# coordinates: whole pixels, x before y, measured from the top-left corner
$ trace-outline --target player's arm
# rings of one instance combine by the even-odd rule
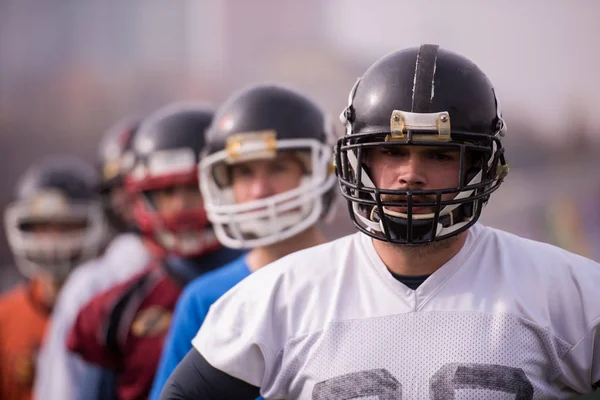
[[[94,298],[80,309],[73,325],[67,335],[66,344],[69,351],[77,354],[87,362],[108,369],[113,369],[117,367],[117,357],[108,345],[104,339],[106,336],[103,332],[106,328],[108,317],[112,305],[118,297],[120,287],[116,287]]]
[[[597,286],[600,281],[600,264],[586,260],[580,264],[575,265],[573,269],[581,273],[577,280],[579,295],[583,304],[577,306],[582,310],[583,321],[572,319],[565,321],[571,326],[584,323],[587,327],[582,338],[576,338],[575,343],[566,355],[562,357],[562,362],[567,364],[567,385],[581,393],[600,392],[600,308],[597,298]],[[569,299],[564,302],[568,304]]]
[[[171,374],[192,348],[192,340],[196,335],[206,316],[208,309],[201,301],[197,301],[195,292],[185,289],[177,303],[170,329],[164,344],[161,357],[149,398],[149,400],[156,400],[159,398],[161,391]]]
[[[592,343],[591,345],[594,350],[593,351],[592,367],[591,371],[592,379],[592,390],[596,392],[600,392],[600,321],[598,321],[596,325],[592,330],[591,334],[592,338]]]
[[[193,390],[203,390],[207,393],[198,397],[204,399],[254,399],[258,394],[257,388],[275,398],[286,397],[285,384],[276,380],[280,375],[278,357],[285,346],[288,326],[273,321],[274,314],[286,321],[283,306],[276,306],[276,312],[273,307],[281,301],[278,289],[272,289],[277,283],[278,275],[272,275],[263,269],[252,274],[235,286],[211,305],[201,328],[192,342],[194,349],[174,371],[174,382],[168,382],[169,389],[165,388],[166,394],[173,390],[183,391],[183,395],[199,395]],[[184,386],[190,384],[183,381],[179,374],[181,369],[191,374],[202,382],[197,388]],[[171,399],[177,399],[176,394],[171,394]],[[178,397],[184,399],[189,397]]]
[[[574,341],[575,343],[561,359],[561,363],[563,367],[563,378],[567,386],[579,393],[583,394],[595,392],[600,392],[600,309],[597,305],[597,297],[591,295],[586,296],[591,304],[591,307],[583,309],[596,318],[589,318],[589,322],[585,321],[588,327],[582,337]],[[596,285],[591,282],[598,282],[600,278],[600,274],[595,279],[591,279],[585,284]],[[588,292],[595,294],[597,290],[592,291]]]
[[[596,392],[600,392],[600,319],[593,328],[587,332],[587,334],[572,347],[563,359],[567,366],[565,376],[567,386],[582,394]]]
[[[239,379],[235,378],[213,367],[206,360],[196,349],[191,349],[174,371],[167,381],[158,400],[191,400],[195,399],[212,400],[253,400],[260,396],[259,388]]]

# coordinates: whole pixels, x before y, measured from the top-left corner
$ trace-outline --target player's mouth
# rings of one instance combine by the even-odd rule
[[[433,199],[421,196],[412,196],[412,205],[411,209],[413,214],[426,214],[435,212],[435,207],[431,206],[419,206],[419,204],[427,204],[435,203],[436,199],[434,197]],[[408,203],[408,200],[407,196],[399,195],[390,195],[388,196],[382,196],[382,201],[388,202],[403,203]],[[391,211],[400,213],[407,214],[409,207],[407,206],[386,206],[386,210],[387,209]]]

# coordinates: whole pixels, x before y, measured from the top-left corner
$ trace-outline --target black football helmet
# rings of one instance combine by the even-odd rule
[[[343,197],[347,199],[351,218],[359,230],[377,239],[404,245],[419,245],[448,238],[466,230],[477,221],[492,192],[498,188],[509,171],[499,137],[505,136],[506,126],[501,115],[494,88],[486,76],[474,63],[462,56],[440,48],[436,45],[424,45],[390,54],[372,65],[356,83],[351,91],[348,105],[339,117],[346,128],[346,135],[338,141],[336,148],[336,168]],[[460,151],[459,186],[435,190],[393,190],[376,187],[373,183],[366,158],[369,149],[376,147],[411,146],[446,146]],[[419,207],[433,207],[435,212],[424,214],[413,213],[413,195],[436,200],[429,203],[421,203]],[[384,200],[385,195],[392,195],[406,200],[401,202]],[[405,213],[393,211],[390,207],[404,207]],[[444,200],[441,195],[452,194],[452,199]]]
[[[8,241],[16,263],[25,277],[32,277],[42,273],[60,281],[64,279],[74,267],[99,254],[105,243],[107,231],[101,205],[97,196],[97,176],[92,166],[75,157],[69,156],[56,156],[46,158],[27,169],[18,182],[15,201],[5,209],[5,225]],[[33,230],[37,225],[75,224],[78,228],[66,231],[51,237],[38,235]]]
[[[141,122],[141,118],[127,118],[116,123],[107,130],[99,145],[98,166],[100,178],[99,189],[105,215],[112,228],[118,232],[131,231],[135,228],[131,222],[126,220],[123,209],[129,205],[124,186],[124,177],[133,166],[134,156],[131,148],[134,136]],[[115,204],[113,192],[119,190],[119,204]]]
[[[270,84],[262,84],[246,88],[232,95],[219,109],[212,125],[207,134],[206,147],[202,154],[199,171],[201,188],[209,220],[213,223],[218,238],[226,246],[232,248],[250,248],[272,244],[293,236],[313,225],[329,211],[333,198],[335,179],[332,166],[332,152],[334,141],[332,125],[321,108],[306,96],[292,89]],[[242,161],[273,158],[277,152],[293,151],[305,168],[305,176],[298,188],[262,199],[240,204],[235,203],[229,179],[229,166]]]
[[[197,165],[199,160],[199,154],[204,145],[204,135],[212,120],[213,112],[204,106],[192,103],[177,103],[165,107],[155,112],[143,121],[133,141],[133,149],[135,156],[135,165],[126,177],[127,188],[134,197],[134,213],[137,225],[143,234],[165,253],[188,258],[199,256],[221,248],[208,221],[203,207],[178,213],[167,218],[158,213],[152,199],[151,192],[180,185],[198,185]]]

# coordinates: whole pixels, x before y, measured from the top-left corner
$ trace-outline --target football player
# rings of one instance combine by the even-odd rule
[[[336,180],[332,167],[333,131],[322,109],[303,94],[282,86],[262,84],[247,88],[235,94],[219,109],[214,123],[208,132],[206,146],[200,166],[200,183],[209,220],[213,223],[218,239],[229,248],[252,248],[250,252],[224,267],[198,278],[187,287],[179,301],[165,346],[150,398],[158,399],[161,390],[171,373],[192,347],[191,342],[202,323],[211,304],[249,274],[290,253],[327,242],[316,223],[330,211]]]
[[[123,400],[147,398],[159,359],[163,342],[169,326],[174,305],[182,289],[191,279],[234,260],[241,252],[223,248],[216,238],[207,219],[198,185],[197,166],[199,154],[204,142],[204,135],[213,117],[213,112],[197,104],[173,104],[157,111],[144,120],[134,138],[133,145],[136,161],[126,178],[126,186],[134,198],[134,214],[139,229],[152,246],[162,251],[164,256],[152,262],[142,273],[98,295],[81,309],[67,340],[67,347],[89,362],[114,371],[117,375],[117,398]]]
[[[432,44],[391,53],[371,66],[351,90],[348,107],[341,114],[347,132],[336,145],[336,171],[358,233],[290,255],[251,275],[213,304],[193,343],[194,347],[173,373],[161,399],[252,399],[259,394],[272,399],[347,399],[364,398],[408,399],[497,398],[502,395],[520,399],[563,399],[594,391],[600,384],[600,305],[597,299],[600,264],[558,248],[483,226],[478,221],[484,205],[505,178],[508,169],[500,139],[507,130],[500,114],[495,90],[485,74],[471,60]]]
[[[7,238],[17,266],[27,281],[0,297],[0,394],[0,398],[8,400],[31,400],[37,355],[56,296],[67,277],[76,266],[98,254],[106,241],[106,226],[100,202],[95,191],[97,177],[92,167],[81,160],[71,156],[50,156],[28,168],[18,182],[16,200],[6,208],[4,215]]]
[[[79,357],[69,352],[66,346],[66,338],[77,316],[79,309],[95,295],[108,288],[131,277],[147,265],[150,259],[149,252],[136,231],[131,201],[124,184],[124,177],[133,165],[132,140],[141,120],[135,118],[128,118],[114,124],[105,134],[99,146],[99,159],[98,166],[100,178],[99,188],[105,215],[110,223],[111,232],[115,235],[102,257],[91,260],[76,269],[69,277],[59,295],[51,318],[51,322],[40,352],[34,388],[36,399],[43,400],[53,398],[65,400],[76,399],[107,399],[106,394],[114,392],[114,381],[112,374],[84,361]]]

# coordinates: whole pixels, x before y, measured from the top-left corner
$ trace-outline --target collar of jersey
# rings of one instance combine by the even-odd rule
[[[467,238],[464,245],[459,252],[439,269],[429,276],[429,278],[415,290],[409,288],[393,277],[377,253],[373,244],[373,239],[365,234],[359,233],[361,245],[372,268],[374,268],[379,276],[384,282],[386,286],[399,296],[401,300],[409,306],[413,311],[417,311],[447,282],[452,278],[455,274],[465,263],[471,255],[484,234],[485,228],[479,223],[477,223],[468,230]]]

